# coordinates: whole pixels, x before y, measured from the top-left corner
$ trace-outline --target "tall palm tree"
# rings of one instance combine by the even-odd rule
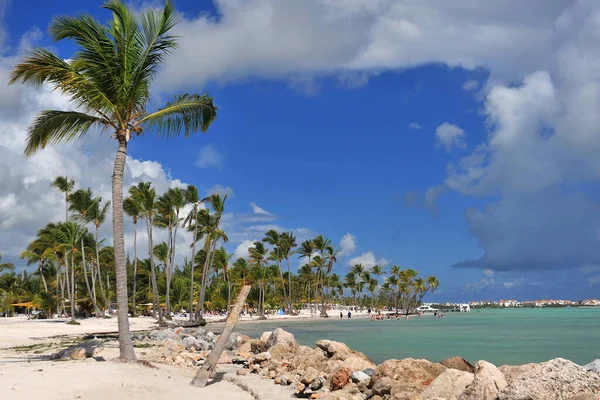
[[[25,251],[20,254],[20,259],[27,259],[28,263],[27,264],[28,266],[35,263],[38,263],[38,273],[42,281],[45,291],[48,292],[48,286],[45,277],[45,266],[48,260],[44,256],[42,250],[35,248],[30,248],[31,244],[30,244]],[[2,269],[0,266],[0,272]],[[0,254],[0,259],[2,258]]]
[[[185,201],[193,207],[184,220],[183,225],[189,229],[193,226],[192,233],[193,234],[192,241],[191,269],[190,273],[189,308],[189,316],[190,322],[194,317],[193,308],[194,286],[194,272],[196,252],[196,242],[200,240],[197,222],[198,208],[201,202],[197,187],[189,184],[185,191]]]
[[[259,313],[261,317],[264,317],[264,304],[265,288],[266,270],[265,266],[267,258],[267,249],[261,241],[256,241],[248,250],[250,258],[249,260],[249,264],[254,267],[254,277],[258,280],[259,286]]]
[[[297,258],[307,258],[308,262],[309,268],[312,268],[312,257],[315,250],[315,246],[313,240],[304,240],[301,244],[296,252],[300,256]],[[310,301],[310,286],[309,288],[309,305],[311,317],[312,317],[313,311],[312,303]]]
[[[10,263],[4,263],[0,262],[0,272],[4,271],[5,270],[13,271],[15,267],[14,268],[14,264]],[[2,260],[2,256],[0,253],[0,260]]]
[[[275,230],[271,229],[266,232],[264,237],[262,241],[274,246],[270,254],[269,258],[272,260],[277,262],[277,266],[279,275],[283,290],[284,300],[289,314],[292,310],[291,303],[288,297],[285,282],[284,284],[283,273],[281,266],[282,262],[285,257],[286,250],[283,235],[281,235]]]
[[[382,286],[384,290],[388,290],[391,291],[393,296],[395,309],[396,311],[396,316],[398,313],[398,303],[399,283],[398,276],[395,274],[391,274],[393,275],[388,276],[384,282],[383,286]]]
[[[246,281],[249,273],[249,269],[250,269],[247,261],[243,258],[239,258],[234,262],[233,266],[237,271],[242,281],[242,287],[246,285]]]
[[[315,266],[319,269],[319,274],[321,277],[321,310],[320,317],[328,317],[328,315],[325,306],[324,297],[325,277],[328,273],[322,268],[325,266],[326,258],[326,253],[327,249],[331,246],[331,242],[329,239],[325,239],[321,234],[313,239],[313,241],[315,248],[320,254],[320,259],[319,265]],[[320,265],[321,263],[324,265]],[[313,262],[314,265],[314,259]]]
[[[344,280],[344,287],[348,288],[350,291],[352,295],[353,299],[353,304],[356,305],[357,284],[356,275],[352,270],[345,275]]]
[[[281,234],[281,252],[283,259],[287,261],[288,283],[288,291],[289,301],[293,306],[292,285],[292,280],[291,263],[290,259],[292,254],[297,246],[296,238],[292,232],[285,232]],[[290,308],[290,312],[292,311]]]
[[[80,189],[72,193],[68,197],[68,210],[72,212],[72,218],[79,221],[83,222],[84,224],[92,221],[92,215],[94,206],[96,201],[90,188],[86,189],[88,190]],[[86,286],[90,294],[91,301],[97,316],[103,315],[97,304],[95,281],[95,273],[92,267],[91,278],[92,283],[90,287],[85,259],[85,253],[83,239],[83,235],[81,238],[81,253],[84,258],[82,264],[84,278]],[[101,290],[106,304],[106,297],[103,290]],[[99,262],[97,265],[99,271]]]
[[[132,301],[132,316],[135,317],[136,313],[137,274],[138,261],[137,250],[137,224],[139,219],[141,215],[140,207],[135,198],[130,196],[124,200],[123,205],[123,209],[126,214],[131,217],[134,225],[133,252],[134,252],[133,271],[133,278]]]
[[[64,193],[65,199],[65,221],[69,220],[68,219],[68,211],[69,203],[68,199],[70,194],[73,189],[75,184],[74,180],[69,180],[67,176],[60,176],[56,177],[52,183],[52,186],[58,189],[60,192]]]
[[[156,319],[157,316],[161,322],[163,318],[160,304],[158,291],[156,267],[153,250],[154,246],[153,241],[153,230],[154,220],[156,216],[156,192],[150,182],[140,182],[137,186],[133,186],[129,190],[130,195],[139,207],[141,217],[145,218],[148,238],[148,254],[151,270],[151,279],[153,307],[153,314]]]
[[[114,131],[113,137],[118,143],[112,179],[113,228],[116,268],[120,358],[126,360],[136,360],[128,322],[127,281],[123,223],[123,178],[128,143],[134,134],[139,135],[145,130],[156,130],[163,136],[173,136],[183,132],[187,135],[198,130],[206,131],[215,119],[217,110],[210,95],[186,94],[178,95],[164,107],[149,113],[146,108],[150,97],[151,82],[168,55],[177,47],[177,38],[169,33],[176,23],[173,6],[167,0],[162,11],[151,9],[138,15],[119,0],[109,0],[103,7],[114,15],[106,26],[89,15],[55,17],[50,26],[50,32],[56,41],[72,39],[80,49],[67,61],[47,49],[36,48],[20,63],[15,66],[12,72],[10,83],[22,82],[37,85],[47,82],[66,95],[78,106],[78,111],[48,110],[41,112],[30,127],[25,150],[25,155],[30,155],[47,145],[79,138],[93,127]]]

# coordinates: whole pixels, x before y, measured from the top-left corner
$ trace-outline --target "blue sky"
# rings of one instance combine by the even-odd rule
[[[168,186],[172,180],[195,184],[205,191],[228,186],[232,236],[231,251],[255,236],[257,220],[307,234],[323,234],[338,244],[344,235],[351,234],[356,247],[338,262],[337,272],[344,274],[350,261],[380,260],[440,277],[440,293],[430,297],[430,301],[545,297],[578,299],[597,296],[600,283],[598,229],[600,221],[597,185],[599,166],[593,150],[600,149],[599,121],[584,112],[600,102],[587,88],[600,83],[585,56],[597,57],[593,16],[600,12],[595,3],[560,0],[547,7],[545,1],[531,1],[531,16],[522,16],[517,1],[492,1],[478,8],[466,0],[449,12],[441,1],[417,7],[401,0],[342,1],[335,5],[319,0],[299,4],[288,1],[175,1],[180,13],[181,48],[158,77],[153,106],[158,106],[176,92],[211,92],[220,110],[219,118],[207,134],[169,140],[144,135],[130,143],[130,157],[159,169]],[[87,11],[103,20],[109,15],[99,8],[103,1],[72,1],[50,2],[33,0],[26,2],[8,1],[3,5],[1,41],[5,68],[30,45],[52,46],[66,59],[74,49],[67,43],[52,44],[46,31],[53,14]],[[104,191],[108,182],[80,171],[82,183]],[[0,250],[9,260],[21,243],[0,240]],[[22,221],[22,240],[35,233],[35,221]],[[98,142],[79,144],[83,159]],[[261,221],[251,203],[273,214]],[[16,190],[5,189],[0,198],[20,198]],[[110,154],[110,142],[104,137],[101,145]],[[139,8],[160,3],[133,2]],[[429,27],[428,14],[435,23]]]

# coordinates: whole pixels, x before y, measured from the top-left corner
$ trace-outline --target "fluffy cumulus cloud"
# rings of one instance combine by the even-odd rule
[[[456,125],[445,122],[437,127],[435,131],[436,142],[436,146],[440,148],[444,148],[448,153],[454,149],[466,149],[466,134],[463,129]]]
[[[346,233],[342,238],[340,242],[339,249],[339,256],[342,257],[348,256],[352,254],[356,249],[356,240],[355,236],[349,233]]]
[[[200,168],[222,168],[222,156],[220,152],[212,145],[206,145],[201,149],[195,162],[195,165]]]
[[[545,56],[559,16],[575,0],[540,0],[462,1],[457,4],[441,0],[418,2],[410,0],[247,0],[215,0],[216,15],[202,14],[183,17],[175,32],[181,36],[181,47],[157,80],[164,89],[182,88],[211,81],[244,80],[253,77],[284,79],[318,91],[314,78],[325,75],[335,75],[349,87],[358,87],[367,83],[369,75],[388,69],[402,69],[435,62],[467,68],[488,67],[498,76],[512,78],[535,69],[538,62]]]
[[[351,266],[358,264],[362,264],[364,267],[369,268],[373,267],[374,265],[378,265],[385,266],[389,264],[389,261],[384,258],[377,258],[374,253],[370,252],[365,252],[358,256],[350,259],[347,264]]]
[[[548,64],[529,74],[517,85],[492,84],[488,87],[483,104],[489,127],[488,139],[459,161],[448,166],[448,176],[444,183],[449,188],[462,194],[500,199],[485,206],[467,209],[465,215],[469,231],[479,242],[484,254],[477,259],[460,262],[456,266],[498,270],[529,270],[573,268],[600,264],[600,202],[593,196],[600,171],[600,159],[596,156],[600,150],[600,113],[600,73],[596,67],[600,61],[600,3],[591,1],[577,1],[556,19],[555,31],[550,43],[555,47],[546,59]]]

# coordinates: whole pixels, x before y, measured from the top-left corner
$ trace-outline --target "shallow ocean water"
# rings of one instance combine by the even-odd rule
[[[344,342],[351,348],[362,352],[378,363],[390,358],[423,358],[433,361],[439,361],[448,357],[461,356],[473,363],[482,358],[497,365],[540,362],[559,357],[565,358],[581,365],[600,357],[600,308],[561,308],[557,309],[511,309],[505,310],[491,309],[466,313],[447,313],[444,318],[436,318],[432,316],[414,317],[409,320],[395,320],[373,321],[364,318],[319,320],[300,322],[285,321],[257,323],[239,323],[236,330],[255,338],[262,332],[280,327],[293,333],[299,343],[311,346],[319,339],[329,339]]]

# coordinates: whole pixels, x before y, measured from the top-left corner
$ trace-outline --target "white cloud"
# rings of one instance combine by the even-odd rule
[[[418,130],[422,129],[422,126],[419,124],[415,122],[413,122],[409,124],[409,128],[413,129]]]
[[[340,248],[339,256],[342,257],[348,256],[353,253],[356,249],[356,240],[355,236],[349,233],[346,233],[341,239],[339,248]]]
[[[253,240],[243,240],[235,249],[233,258],[236,260],[239,258],[249,259],[249,255],[248,248],[252,246],[254,242],[258,240],[259,239],[255,239]]]
[[[448,152],[456,148],[459,149],[466,149],[466,134],[464,130],[456,125],[445,122],[438,126],[435,131],[436,141],[436,147],[442,147]]]
[[[225,186],[218,184],[211,187],[207,190],[207,194],[211,194],[216,193],[222,196],[227,195],[229,200],[235,197],[235,194],[233,190],[230,186]]]
[[[349,260],[347,264],[350,266],[357,264],[362,264],[365,268],[370,268],[375,265],[385,266],[389,264],[389,261],[383,258],[378,259],[372,252],[365,252],[360,255]]]
[[[471,91],[475,90],[479,88],[479,82],[476,80],[468,80],[464,82],[462,86],[462,89],[466,91]]]
[[[334,74],[344,81],[348,73],[358,73],[350,81],[354,85],[364,84],[369,77],[363,72],[376,73],[388,69],[402,69],[430,63],[439,63],[471,69],[482,66],[490,68],[494,75],[513,79],[533,70],[546,56],[557,27],[556,20],[574,0],[532,0],[525,2],[518,0],[486,1],[485,7],[471,1],[450,4],[444,0],[417,2],[409,0],[346,0],[342,1],[320,0],[287,1],[269,0],[217,0],[215,4],[218,16],[201,13],[193,17],[183,17],[175,33],[181,36],[180,49],[168,62],[157,81],[161,88],[186,88],[190,85],[202,85],[208,81],[246,80],[255,77],[309,82],[309,87],[319,89],[312,78]]]
[[[212,167],[217,168],[221,168],[222,164],[222,156],[220,152],[212,145],[206,145],[201,149],[195,162],[195,166],[202,168],[210,168]]]
[[[269,216],[273,215],[273,214],[269,212],[258,206],[255,202],[251,202],[250,205],[254,214],[266,215]]]

